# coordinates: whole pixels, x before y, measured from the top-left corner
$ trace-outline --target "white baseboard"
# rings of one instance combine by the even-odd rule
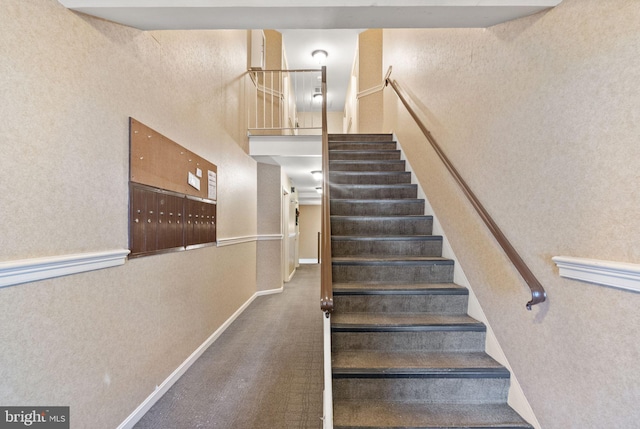
[[[206,340],[171,374],[132,412],[116,429],[132,429],[135,425],[151,408],[173,385],[205,351],[208,347],[212,345],[231,324],[236,318],[240,316],[247,307],[259,296],[273,294],[282,292],[283,288],[261,291],[255,293],[228,319]]]
[[[284,291],[284,286],[279,287],[281,288],[267,290],[261,291],[256,292],[255,294],[256,298],[258,296],[262,296],[274,294],[281,293]]]
[[[316,258],[312,258],[310,259],[299,259],[299,263],[302,264],[318,264],[318,259]]]

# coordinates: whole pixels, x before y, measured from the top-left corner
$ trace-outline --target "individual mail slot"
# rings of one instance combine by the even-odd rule
[[[217,204],[211,204],[212,224],[211,239],[212,243],[217,241]]]
[[[197,202],[187,197],[184,201],[184,205],[185,221],[184,225],[185,239],[185,245],[188,246],[196,244],[195,239],[195,220],[194,205]]]
[[[170,201],[170,212],[168,229],[169,239],[169,244],[170,248],[183,247],[184,245],[184,241],[182,225],[181,221],[184,202],[185,198],[171,195]]]
[[[157,250],[158,218],[158,194],[152,190],[145,190],[145,214],[144,218],[145,228],[145,246],[144,251],[149,252]]]
[[[211,203],[207,205],[207,219],[208,223],[207,234],[207,242],[216,242],[216,225],[215,221],[216,213],[216,204]]]
[[[144,213],[146,212],[145,203],[145,190],[138,187],[132,187],[130,191],[131,200],[130,205],[130,248],[132,253],[140,253],[145,251],[145,230]]]
[[[206,243],[206,235],[205,230],[206,226],[205,221],[206,203],[197,200],[196,205],[196,216],[198,220],[198,224],[195,229],[195,237],[196,244],[201,244]]]
[[[156,249],[160,250],[170,248],[171,244],[169,238],[169,232],[168,213],[171,195],[158,192],[156,193],[157,205],[157,220],[156,243]]]

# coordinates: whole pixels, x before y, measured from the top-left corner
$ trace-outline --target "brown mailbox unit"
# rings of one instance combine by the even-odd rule
[[[135,257],[200,247],[216,242],[216,212],[217,204],[208,181],[212,177],[217,181],[217,167],[134,119],[130,119],[130,152],[131,156],[130,189],[130,243],[131,257]],[[189,176],[199,178],[204,184],[199,190],[186,182]]]

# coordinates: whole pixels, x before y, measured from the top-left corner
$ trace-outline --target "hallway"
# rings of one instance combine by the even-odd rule
[[[290,283],[286,283],[284,293],[258,297],[136,425],[135,429],[187,429],[196,428],[249,429],[272,428],[319,429],[322,425],[322,316],[319,306],[319,265],[301,265]]]

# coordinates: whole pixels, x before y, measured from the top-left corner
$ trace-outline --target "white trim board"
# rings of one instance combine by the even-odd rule
[[[261,235],[255,235],[232,237],[218,239],[216,243],[217,247],[221,247],[257,241],[283,240],[283,234],[263,234]]]
[[[4,287],[69,275],[123,265],[130,251],[126,249],[116,249],[118,250],[72,254],[48,257],[35,258],[4,262],[0,262],[0,287]]]
[[[116,429],[132,429],[135,425],[151,408],[195,362],[222,334],[244,311],[257,297],[272,294],[283,292],[283,287],[277,289],[261,291],[256,292],[208,338],[177,368],[136,408]]]
[[[563,277],[616,288],[640,292],[640,264],[625,263],[573,257],[559,256],[552,257],[559,269],[559,275]]]

